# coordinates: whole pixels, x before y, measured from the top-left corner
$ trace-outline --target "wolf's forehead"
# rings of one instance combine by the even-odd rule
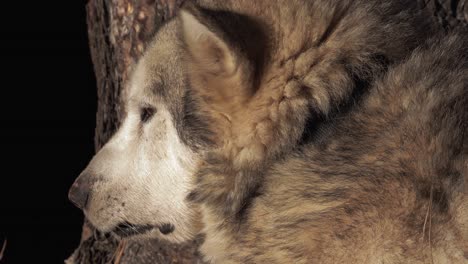
[[[173,47],[170,52],[155,47],[151,47],[146,54],[144,54],[135,71],[133,78],[134,78],[132,92],[147,94],[147,95],[152,94],[156,96],[165,96],[178,86],[183,82],[184,78],[182,71],[181,62],[180,58],[176,55],[170,54],[175,52]]]
[[[129,89],[129,93],[130,97],[152,97],[154,96],[159,97],[163,96],[168,93],[165,91],[169,88],[166,84],[171,82],[170,73],[170,65],[162,65],[161,61],[166,57],[161,53],[160,56],[156,56],[153,54],[145,54],[140,60],[132,74],[131,81]]]

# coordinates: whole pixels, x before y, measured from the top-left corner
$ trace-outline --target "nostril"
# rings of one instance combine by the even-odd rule
[[[79,208],[83,210],[84,209],[86,208],[89,198],[91,186],[90,181],[82,176],[80,176],[73,184],[70,189],[68,195],[69,200]]]

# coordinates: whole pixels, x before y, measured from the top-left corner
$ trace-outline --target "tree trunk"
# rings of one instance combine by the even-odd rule
[[[138,60],[145,48],[145,44],[154,34],[164,21],[173,16],[178,8],[184,0],[89,0],[87,4],[87,17],[90,48],[97,81],[98,103],[95,142],[96,151],[100,149],[114,133],[118,127],[122,117],[121,98],[127,91],[126,86],[129,76],[130,66]],[[201,241],[200,237],[192,242],[180,245],[173,245],[163,241],[154,240],[143,242],[120,242],[111,237],[106,237],[91,229],[85,221],[80,246],[66,262],[72,264],[120,263],[124,264],[167,263],[203,263],[197,249]],[[446,30],[467,26],[468,16],[468,0],[418,0],[421,6],[435,22]]]

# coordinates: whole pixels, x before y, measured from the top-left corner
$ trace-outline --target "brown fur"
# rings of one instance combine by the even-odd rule
[[[417,13],[412,1],[300,1],[264,0],[253,3],[249,1],[201,1],[208,9],[189,3],[181,13],[181,32],[187,51],[188,74],[195,96],[199,97],[200,106],[210,120],[213,139],[217,146],[205,161],[205,168],[220,168],[219,163],[229,166],[223,174],[202,172],[204,189],[218,191],[206,193],[196,189],[191,198],[195,200],[214,203],[216,208],[222,208],[227,216],[238,215],[246,205],[249,196],[255,195],[263,171],[268,164],[296,146],[309,128],[313,130],[317,119],[334,115],[359,98],[367,89],[365,84],[383,73],[388,65],[397,62],[406,56],[426,34],[431,32],[430,27]]]
[[[202,204],[207,238],[202,251],[216,263],[466,263],[468,248],[467,209],[468,151],[466,134],[468,121],[468,41],[457,35],[446,38],[436,39],[414,53],[408,61],[392,69],[382,80],[378,81],[359,106],[332,127],[332,135],[317,146],[310,144],[289,154],[284,161],[275,162],[265,175],[255,198],[251,199],[250,204],[242,219],[228,218],[206,203]],[[229,168],[224,164],[209,164],[214,167],[203,168],[201,177],[208,177],[206,181],[213,181],[213,177],[229,174]],[[200,186],[215,196],[221,191],[214,184]]]
[[[359,97],[353,97],[357,83],[372,82],[382,76],[387,66],[395,64],[405,57],[423,37],[419,19],[398,1],[259,1],[254,5],[245,1],[228,1],[210,8],[236,12],[212,11],[190,5],[181,14],[181,30],[187,51],[188,77],[201,108],[211,121],[210,127],[217,147],[209,151],[199,168],[197,187],[189,198],[201,204],[206,236],[202,251],[215,263],[460,263],[467,262],[467,197],[466,125],[468,121],[466,39],[453,35],[444,42],[437,38],[418,50],[404,63],[393,68]],[[325,125],[330,132],[295,151],[311,118],[327,114],[333,119]],[[263,52],[250,52],[249,36],[255,36]],[[361,100],[346,113],[341,106],[354,99]]]

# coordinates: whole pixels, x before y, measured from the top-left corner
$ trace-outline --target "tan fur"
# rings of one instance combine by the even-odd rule
[[[247,146],[260,155],[261,149],[275,141],[273,145],[282,148],[292,145],[303,130],[303,120],[286,120],[294,116],[307,116],[309,111],[308,107],[313,107],[319,113],[327,114],[348,98],[354,87],[351,74],[359,72],[361,78],[378,73],[381,65],[371,57],[379,53],[391,61],[397,61],[406,55],[420,38],[418,30],[430,33],[430,27],[422,21],[408,16],[416,16],[412,8],[403,9],[394,1],[305,1],[265,0],[252,2],[245,1],[200,1],[203,5],[213,9],[231,11],[252,20],[250,26],[256,25],[269,43],[265,44],[255,43],[267,50],[268,61],[262,74],[260,84],[254,87],[251,74],[253,66],[243,54],[239,54],[236,44],[225,40],[215,41],[224,45],[232,45],[228,52],[226,47],[218,49],[220,53],[231,58],[229,63],[236,63],[231,72],[206,75],[200,73],[207,63],[196,60],[188,60],[194,88],[200,92],[202,97],[209,100],[209,106],[218,122],[231,120],[229,132],[224,131],[220,137],[225,141],[229,138],[233,138],[229,151],[240,155],[239,159],[243,159],[242,150]],[[381,15],[391,10],[398,13],[399,18],[392,18],[393,13],[387,19]],[[189,51],[194,56],[202,56],[203,51],[199,49]],[[206,45],[206,41],[199,44],[207,50],[213,50],[213,45]],[[186,26],[187,32],[193,32],[193,27]],[[191,49],[196,45],[188,43],[187,48]],[[235,89],[241,82],[244,89]],[[235,29],[231,31],[245,31],[246,28]],[[270,135],[283,133],[274,139]],[[209,30],[218,30],[207,24]],[[269,151],[275,152],[269,145]],[[294,122],[297,128],[291,127]]]
[[[227,215],[237,214],[245,204],[245,197],[254,193],[261,178],[261,172],[270,161],[276,159],[297,145],[310,119],[314,116],[326,116],[340,111],[340,106],[349,102],[351,95],[355,90],[355,78],[367,82],[380,75],[387,65],[377,57],[381,56],[391,63],[398,61],[406,55],[430,28],[416,15],[416,11],[407,6],[403,9],[399,1],[262,1],[247,1],[199,1],[208,10],[189,3],[181,13],[181,32],[187,50],[186,57],[187,69],[192,88],[200,99],[199,104],[210,120],[210,130],[214,132],[214,140],[219,148],[211,150],[214,160],[206,159],[204,167],[219,167],[219,163],[229,163],[231,176],[219,177],[206,172],[201,185],[226,186],[214,195],[195,191],[193,197],[198,201],[209,194],[215,204],[223,200],[231,207],[223,209]]]
[[[420,132],[431,129],[432,112],[446,103],[441,98],[445,93],[466,102],[466,79],[460,77],[467,74],[466,62],[462,60],[453,75],[451,90],[444,92],[439,86],[451,62],[467,41],[453,36],[444,47],[455,51],[443,54],[440,41],[415,53],[410,60],[390,71],[385,78],[377,82],[363,102],[337,125],[332,136],[321,146],[308,145],[301,150],[292,152],[303,132],[311,110],[326,115],[350,95],[353,89],[353,76],[348,72],[350,67],[365,78],[381,76],[381,68],[370,59],[369,54],[378,50],[372,41],[389,41],[386,36],[370,36],[373,27],[382,24],[365,3],[334,3],[326,6],[343,14],[317,19],[311,6],[319,2],[296,1],[285,3],[281,1],[259,2],[254,6],[242,1],[228,2],[220,5],[225,10],[238,12],[242,16],[233,18],[233,23],[253,17],[260,29],[271,30],[272,39],[280,41],[269,47],[268,62],[259,77],[252,74],[257,66],[249,56],[246,45],[226,36],[226,29],[234,25],[223,22],[224,14],[189,6],[181,13],[182,32],[187,51],[188,74],[192,88],[200,98],[200,104],[211,120],[210,127],[215,133],[216,148],[210,150],[200,164],[195,191],[190,198],[201,204],[206,236],[202,251],[214,263],[431,263],[435,261],[457,263],[465,262],[467,233],[459,235],[460,224],[453,226],[445,212],[434,212],[446,192],[451,192],[453,187],[442,186],[423,177],[450,177],[436,170],[440,166],[452,166],[452,161],[441,158],[438,153],[452,154],[451,142],[464,128],[453,124],[454,134],[438,136]],[[314,30],[301,30],[295,22],[287,20],[276,27],[270,24],[268,8],[297,18],[307,26],[310,18],[315,18]],[[418,38],[416,31],[399,29],[402,43],[411,43]],[[394,61],[404,57],[405,51],[393,53],[392,47],[383,45],[381,51]],[[202,50],[204,46],[222,52],[215,55]],[[375,1],[371,5],[384,8],[385,4]],[[351,21],[360,26],[345,28]],[[457,172],[466,175],[466,167]],[[457,117],[465,122],[466,114]],[[433,71],[439,74],[427,79]],[[359,16],[366,12],[366,20]],[[369,150],[360,145],[369,145]],[[456,111],[468,110],[462,107]]]
[[[333,135],[319,146],[309,145],[289,154],[285,161],[276,162],[264,176],[258,197],[254,198],[243,219],[229,218],[210,207],[203,206],[206,240],[202,250],[213,263],[466,263],[468,251],[467,212],[468,201],[466,183],[468,179],[467,142],[463,135],[467,132],[468,110],[468,72],[467,41],[455,35],[447,38],[433,40],[425,47],[414,53],[408,61],[390,71],[356,109],[333,129]]]

